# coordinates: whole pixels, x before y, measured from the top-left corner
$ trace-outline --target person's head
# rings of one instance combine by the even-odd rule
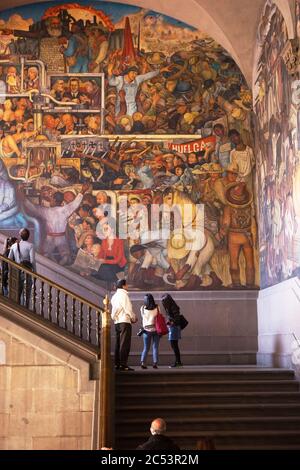
[[[228,136],[231,142],[235,145],[237,145],[241,143],[241,138],[240,133],[235,129],[233,129],[229,131]]]
[[[17,70],[15,66],[9,66],[7,70],[7,74],[10,75],[15,75],[17,74]]]
[[[142,197],[142,204],[146,206],[151,205],[152,201],[152,197],[151,194],[144,194]]]
[[[12,175],[13,176],[18,178],[22,178],[26,177],[26,169],[25,165],[18,164],[20,165],[13,165],[10,170]]]
[[[119,289],[127,289],[127,284],[126,279],[121,279],[117,281],[116,284],[116,288]]]
[[[95,258],[99,258],[100,257],[101,247],[100,243],[94,243],[91,249],[92,256],[93,255]]]
[[[165,309],[168,315],[169,315],[171,311],[178,310],[180,309],[170,294],[163,295],[161,302],[162,301],[163,306]]]
[[[22,228],[19,233],[21,240],[26,241],[29,239],[30,235],[30,231],[26,228]]]
[[[196,445],[196,450],[215,450],[215,448],[214,443],[212,439],[207,437],[202,437],[198,439]]]
[[[15,119],[17,123],[23,123],[24,119],[24,110],[22,109],[17,109],[15,112]]]
[[[168,206],[171,207],[173,206],[173,191],[170,189],[168,188],[164,191],[163,196],[163,203]]]
[[[90,214],[90,210],[91,210],[89,205],[85,204],[83,205],[78,209],[78,213],[81,218],[84,218],[89,216]]]
[[[43,118],[43,125],[48,129],[55,129],[57,125],[56,119],[55,119],[53,115],[49,114],[45,114]]]
[[[108,200],[108,198],[107,194],[103,191],[99,191],[96,196],[96,200],[98,205],[106,204]]]
[[[85,217],[87,218],[83,219],[82,223],[82,227],[84,231],[88,231],[93,229],[93,224],[94,226],[93,219],[90,217]]]
[[[70,89],[71,93],[77,93],[79,90],[79,79],[75,78],[74,78],[70,80]]]
[[[68,203],[72,202],[75,198],[76,197],[74,193],[71,191],[65,191],[64,194],[64,202],[68,204]]]
[[[216,124],[215,126],[214,124],[213,130],[216,136],[221,137],[223,137],[225,134],[225,129],[223,125],[221,124]]]
[[[133,245],[130,249],[130,254],[136,259],[141,259],[145,254],[145,247],[144,247],[141,245]]]
[[[85,238],[84,240],[84,244],[82,244],[86,247],[90,247],[90,248],[94,245],[95,239],[95,238],[92,234],[88,234]]]
[[[135,80],[136,76],[138,75],[138,71],[137,67],[130,67],[124,72],[130,82]]]
[[[141,202],[139,198],[137,197],[130,197],[129,201],[129,205],[132,207],[134,207],[140,204]]]
[[[34,67],[29,67],[28,70],[28,78],[31,80],[35,80],[38,76],[38,68],[33,66]]]
[[[183,159],[180,157],[176,155],[174,157],[174,164],[175,168],[177,166],[183,165],[184,163]]]
[[[183,165],[181,166],[176,166],[175,171],[176,176],[180,176],[179,177],[183,175],[185,169]]]
[[[161,418],[156,418],[156,419],[152,421],[150,429],[151,434],[154,435],[161,435],[165,434],[166,430],[166,422]]]
[[[17,109],[23,109],[25,111],[27,109],[28,105],[26,98],[20,98],[17,102]]]
[[[73,127],[74,125],[74,118],[71,114],[65,113],[67,114],[63,114],[61,118],[62,124],[66,127]]]
[[[232,164],[229,164],[227,168],[226,167],[227,178],[230,183],[232,183],[236,181],[238,176],[239,171],[238,167],[234,164],[230,163]]]
[[[46,28],[48,33],[50,37],[55,37],[57,38],[61,36],[62,34],[62,26],[61,21],[59,17],[48,17],[46,21]]]
[[[144,305],[147,310],[151,310],[155,309],[157,305],[156,304],[152,294],[145,294],[144,299]]]
[[[3,253],[5,254],[7,250],[9,250],[12,246],[12,244],[13,246],[15,242],[16,243],[18,239],[15,237],[8,237],[5,242],[4,247]]]
[[[56,206],[61,206],[64,200],[64,194],[62,192],[58,191],[53,194],[53,199],[55,207]]]
[[[6,99],[4,102],[4,108],[7,112],[7,110],[11,110],[12,106],[12,101],[10,99]]]
[[[64,88],[65,84],[64,80],[60,79],[58,79],[54,84],[53,89],[58,92],[64,92]]]
[[[198,163],[198,159],[196,153],[193,152],[189,154],[188,157],[188,163],[190,164],[194,164]]]
[[[165,163],[165,167],[167,171],[173,171],[174,167],[174,164],[173,159],[166,159]]]

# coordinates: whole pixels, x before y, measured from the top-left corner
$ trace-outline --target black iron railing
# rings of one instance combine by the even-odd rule
[[[102,316],[104,309],[94,304],[45,277],[30,270],[0,255],[0,261],[2,265],[0,284],[1,294],[6,296],[11,300],[26,308],[31,312],[73,334],[83,340],[100,347],[101,326]]]

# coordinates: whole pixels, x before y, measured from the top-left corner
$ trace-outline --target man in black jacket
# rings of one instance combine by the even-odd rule
[[[165,436],[166,428],[166,423],[162,418],[158,418],[151,422],[151,428],[150,426],[151,437],[143,444],[137,447],[137,450],[174,450],[178,451],[180,449],[169,437]]]

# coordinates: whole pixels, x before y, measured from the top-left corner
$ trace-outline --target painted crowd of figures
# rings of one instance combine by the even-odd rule
[[[25,7],[6,13],[0,23],[0,155],[1,159],[0,202],[0,229],[9,232],[26,225],[33,226],[38,250],[53,260],[83,275],[104,282],[112,282],[126,274],[131,288],[186,289],[233,287],[256,287],[259,282],[257,256],[257,232],[253,194],[255,161],[251,128],[251,94],[239,69],[226,51],[202,33],[165,17],[136,8],[135,13],[115,4],[114,22],[105,12],[106,4],[99,2],[99,10],[85,3],[47,6],[36,4],[29,14]],[[180,212],[188,205],[194,218],[189,227],[174,222],[174,207]],[[198,246],[194,248],[185,229],[196,233]],[[163,236],[168,228],[170,236]]]

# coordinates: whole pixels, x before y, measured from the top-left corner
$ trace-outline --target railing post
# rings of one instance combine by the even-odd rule
[[[112,386],[112,372],[111,349],[111,321],[108,294],[103,301],[104,305],[104,309],[102,313],[101,324],[101,336],[100,351],[101,351],[99,380],[100,380],[99,388],[100,396],[99,402],[100,406],[99,414],[100,418],[99,423],[99,436],[98,449],[105,447],[112,448],[113,440],[113,412],[114,400]]]
[[[19,303],[20,301],[21,287],[21,282],[20,278],[21,274],[19,269],[14,266],[9,265],[9,278],[8,282],[9,288],[9,293],[8,295],[10,300],[15,301],[13,302]]]

